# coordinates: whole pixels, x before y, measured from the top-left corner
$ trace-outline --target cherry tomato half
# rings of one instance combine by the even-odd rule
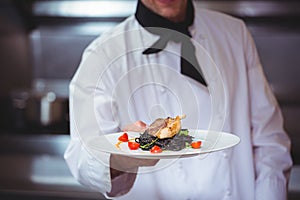
[[[200,141],[196,141],[191,143],[191,147],[195,149],[199,149],[201,146],[202,142]]]
[[[128,142],[128,134],[126,132],[122,134],[118,139],[120,141],[124,142]]]
[[[161,153],[162,151],[162,149],[158,146],[156,145],[152,147],[150,151],[152,153]]]
[[[136,142],[134,142],[128,141],[128,146],[130,150],[137,150],[140,146],[140,144]]]

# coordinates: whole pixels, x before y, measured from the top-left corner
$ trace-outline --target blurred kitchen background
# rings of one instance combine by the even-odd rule
[[[104,199],[102,195],[81,186],[73,179],[63,159],[63,153],[69,141],[68,99],[68,85],[79,63],[82,51],[94,38],[115,25],[134,12],[137,0],[48,0],[0,0],[0,132],[0,199]],[[285,120],[286,129],[292,140],[292,155],[295,163],[289,185],[289,199],[300,199],[300,72],[300,1],[282,0],[247,1],[229,0],[212,0],[202,1],[195,1],[197,6],[221,11],[243,19],[249,28],[256,42],[267,77],[281,106]]]

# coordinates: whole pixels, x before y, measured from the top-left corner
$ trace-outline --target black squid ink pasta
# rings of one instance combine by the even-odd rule
[[[186,129],[181,129],[179,133],[174,136],[170,138],[160,139],[156,137],[151,135],[146,131],[144,133],[140,134],[140,137],[136,138],[135,139],[136,142],[140,144],[140,148],[143,150],[147,151],[151,149],[155,145],[159,146],[162,150],[179,151],[185,148],[190,145],[193,139],[193,137],[189,135],[188,134],[188,130]]]

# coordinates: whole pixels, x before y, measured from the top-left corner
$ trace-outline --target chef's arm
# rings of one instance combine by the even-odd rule
[[[105,97],[95,96],[95,99],[102,98],[96,102],[102,102],[94,105],[91,109],[88,105],[93,105],[93,103],[89,102],[90,97],[82,85],[76,81],[73,80],[70,85],[70,121],[71,139],[69,145],[64,154],[65,159],[73,176],[83,185],[103,194],[108,198],[122,195],[127,193],[131,188],[136,176],[136,173],[129,173],[126,171],[135,172],[137,171],[137,167],[132,167],[128,166],[127,170],[120,168],[127,166],[121,164],[122,159],[118,159],[113,155],[107,153],[103,153],[90,147],[89,142],[94,138],[107,132],[101,131],[97,122],[93,118],[91,113],[94,113],[94,109],[96,109],[108,113],[112,113],[106,110],[106,108],[110,108],[111,102],[107,96]],[[101,128],[106,130],[104,131],[115,132],[120,131],[118,128],[118,123],[113,120],[109,120],[109,114],[106,114],[106,119],[101,122]],[[90,108],[93,112],[88,112]],[[99,113],[100,117],[103,114]]]
[[[272,199],[283,200],[287,198],[287,189],[289,174],[291,169],[292,163],[290,152],[291,141],[283,128],[283,118],[279,106],[267,82],[262,69],[255,45],[249,33],[245,31],[247,59],[249,84],[251,107],[251,113],[252,135],[254,150],[253,148],[255,162],[256,178],[256,200]]]
[[[110,167],[109,168],[110,155],[96,150],[90,147],[89,142],[95,138],[108,132],[113,132],[120,131],[118,128],[118,122],[114,121],[112,116],[106,115],[106,120],[101,120],[101,129],[95,115],[95,110],[101,110],[98,116],[102,117],[106,113],[111,113],[107,108],[111,108],[111,99],[107,96],[103,96],[100,94],[94,95],[94,91],[95,85],[92,80],[91,76],[83,76],[89,72],[80,70],[86,70],[83,65],[72,80],[70,86],[70,142],[65,152],[64,157],[74,178],[83,185],[103,194],[111,190]],[[90,62],[88,58],[83,64],[87,62]],[[99,102],[95,104],[94,102]]]
[[[110,161],[110,154],[98,151],[90,147],[89,142],[98,137],[105,134],[120,131],[120,125],[116,116],[116,104],[111,94],[111,80],[109,75],[103,77],[103,73],[109,61],[106,57],[104,53],[97,52],[92,48],[88,47],[84,53],[79,67],[71,81],[69,88],[70,96],[69,95],[70,111],[70,142],[68,147],[65,152],[64,156],[69,168],[75,179],[83,185],[106,195],[110,192],[116,183],[121,182],[128,187],[125,191],[127,191],[132,187],[126,183],[126,179],[120,174],[111,180]],[[119,191],[116,195],[124,192]]]
[[[111,190],[105,194],[109,197],[114,197],[118,196],[123,195],[130,191],[136,178],[138,167],[136,166],[129,166],[125,167],[126,162],[127,163],[132,163],[127,159],[131,159],[130,158],[122,156],[115,155],[111,155],[110,158],[110,166],[111,186]]]
[[[110,158],[110,171],[111,179],[113,180],[121,175],[122,175],[126,172],[124,171],[131,171],[132,173],[137,172],[137,170],[138,166],[134,165],[128,166],[126,167],[128,168],[124,169],[125,165],[132,164],[134,164],[133,160],[130,161],[132,162],[128,162],[128,159],[132,159],[124,156],[111,155]],[[128,131],[141,132],[145,130],[146,126],[147,125],[143,122],[139,120],[132,124],[130,124],[126,126],[122,129],[124,131]]]
[[[291,144],[288,136],[283,129],[283,119],[279,108],[267,84],[263,84],[263,86],[255,85],[256,84],[265,82],[257,69],[251,69],[250,73],[253,77],[252,82],[253,80],[252,92],[251,96],[253,100],[252,109],[252,124],[253,140],[256,175],[256,199],[286,199],[287,195],[287,191],[288,179],[292,164],[290,153],[290,148]]]
[[[152,166],[156,164],[158,160],[150,160],[138,159],[130,157],[117,155],[111,155],[110,158],[110,165],[111,187],[111,191],[106,194],[111,197],[118,196],[124,194],[126,194],[132,187],[137,175],[138,169],[138,167],[143,166]],[[140,121],[136,121],[135,123],[127,125],[123,128],[123,131],[130,131],[141,132],[145,130],[146,126],[145,122]]]
[[[110,158],[110,166],[111,182],[112,186],[111,187],[111,191],[106,194],[110,197],[111,197],[123,195],[127,193],[132,187],[134,183],[137,176],[138,170],[139,167],[154,166],[158,161],[159,160],[147,159],[140,159],[131,157],[116,155],[111,155]]]

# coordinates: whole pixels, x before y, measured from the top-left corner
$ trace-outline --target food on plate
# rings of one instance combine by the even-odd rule
[[[200,148],[201,144],[201,141],[197,141],[193,141],[194,138],[188,134],[188,129],[181,129],[181,119],[185,119],[186,115],[178,116],[174,118],[169,117],[164,119],[162,118],[157,119],[137,138],[135,138],[135,141],[140,144],[140,148],[143,150],[150,150],[151,153],[158,152],[157,147],[159,147],[162,151],[165,150],[178,151],[188,147],[196,148]],[[193,142],[196,144],[191,145]]]
[[[128,142],[128,135],[125,131],[118,139],[119,141],[124,142]]]
[[[140,144],[140,148],[143,150],[151,150],[153,146],[158,146],[163,150],[165,150],[178,151],[190,146],[190,145],[193,141],[193,137],[189,135],[188,134],[188,130],[186,129],[180,129],[179,132],[172,137],[168,138],[160,139],[159,138],[152,135],[148,134],[147,130],[143,133],[137,138],[135,138],[135,141]]]
[[[183,115],[181,116],[177,116],[174,118],[169,117],[164,119],[165,118],[159,118],[154,121],[147,129],[146,131],[151,135],[156,137],[160,139],[169,138],[173,137],[175,135],[180,131],[181,127],[181,119],[185,118],[186,116],[187,115]]]
[[[128,141],[128,146],[130,150],[135,150],[139,149],[140,145],[139,143],[132,141]]]
[[[200,141],[195,141],[190,144],[192,148],[197,149],[199,149],[201,146],[202,142]]]
[[[118,142],[115,146],[120,149],[120,144],[124,142],[128,142],[128,148],[131,150],[136,150],[141,149],[146,151],[150,151],[152,153],[160,153],[165,150],[175,151],[179,151],[186,148],[190,148],[199,149],[201,146],[201,141],[194,141],[194,138],[187,133],[189,133],[188,129],[181,129],[181,119],[183,119],[187,116],[183,115],[181,116],[177,116],[174,118],[169,117],[164,119],[162,118],[157,119],[142,133],[141,133],[139,137],[129,139],[127,133],[125,132],[118,138]]]
[[[156,145],[152,147],[150,151],[152,153],[161,153],[162,151],[162,149],[158,146]]]

